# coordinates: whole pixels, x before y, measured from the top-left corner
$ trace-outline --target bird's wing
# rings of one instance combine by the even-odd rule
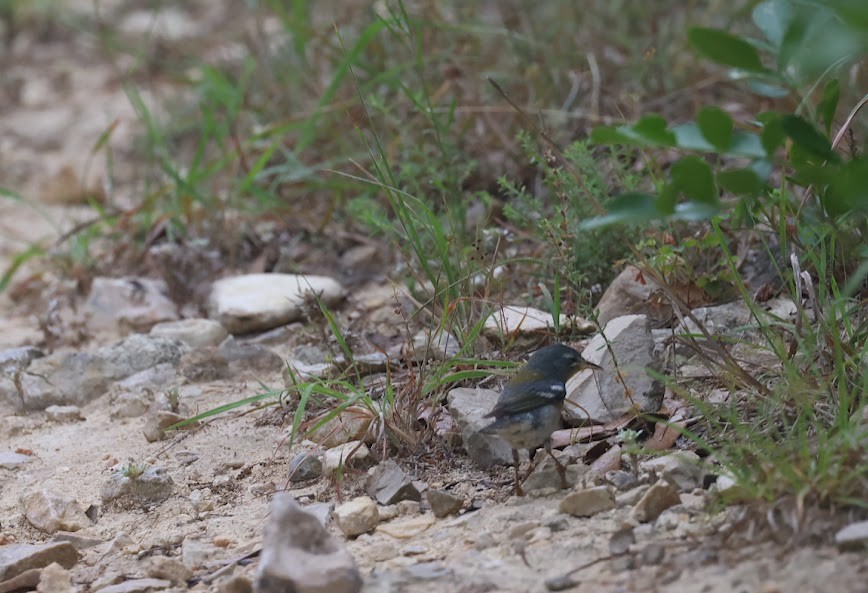
[[[485,417],[497,417],[525,412],[547,405],[560,402],[565,398],[566,388],[564,383],[545,379],[540,379],[516,384],[507,384],[494,407]]]

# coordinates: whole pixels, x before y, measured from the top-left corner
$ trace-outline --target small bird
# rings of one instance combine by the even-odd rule
[[[601,370],[599,366],[585,360],[577,350],[562,344],[554,344],[536,351],[527,362],[506,385],[493,408],[485,417],[495,418],[491,424],[483,428],[480,432],[499,436],[511,445],[515,467],[515,494],[523,496],[519,474],[519,449],[527,449],[532,463],[538,447],[544,446],[547,452],[555,461],[563,489],[567,487],[565,468],[554,455],[551,448],[551,435],[560,425],[561,412],[566,395],[566,381],[577,372],[587,368]]]

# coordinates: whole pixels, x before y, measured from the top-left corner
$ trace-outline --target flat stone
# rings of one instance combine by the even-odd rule
[[[299,482],[314,479],[320,477],[323,472],[323,464],[321,456],[310,452],[301,452],[292,459],[289,466],[289,478],[291,482]]]
[[[343,545],[326,531],[318,519],[304,510],[290,494],[280,493],[273,498],[268,522],[265,527],[264,540],[256,577],[256,593],[356,593],[362,589],[363,579],[352,557]],[[374,501],[368,500],[372,506]]]
[[[337,506],[334,511],[333,515],[339,528],[348,537],[354,537],[372,530],[376,527],[379,521],[379,516],[376,504],[372,499],[366,496],[360,496]]]
[[[489,315],[484,324],[483,332],[486,337],[502,341],[513,340],[520,335],[537,334],[552,331],[555,326],[552,314],[535,308],[517,305],[507,305]],[[573,329],[581,333],[592,333],[596,330],[596,326],[587,320],[574,318],[561,314],[559,318],[559,324],[562,329]]]
[[[853,551],[862,550],[868,548],[868,521],[861,521],[846,526],[837,532],[835,536],[835,543],[841,550],[848,551]]]
[[[335,447],[349,441],[364,441],[373,436],[368,434],[373,418],[371,411],[361,406],[350,406],[335,415],[333,415],[318,428],[312,431],[309,436],[310,440],[314,441],[327,448]]]
[[[125,331],[147,331],[157,323],[178,318],[177,307],[167,295],[168,290],[164,282],[147,278],[112,278],[98,277],[93,280],[90,292],[83,309],[90,314],[89,325],[99,329],[109,329]]]
[[[676,487],[669,483],[661,480],[650,487],[634,507],[631,514],[638,521],[643,523],[653,521],[665,510],[673,506],[680,504],[681,500]]]
[[[158,323],[149,330],[151,335],[166,337],[183,343],[192,349],[202,348],[212,346],[218,346],[229,334],[225,328],[218,322],[210,319],[200,318],[194,318]]]
[[[377,534],[381,533],[399,539],[410,539],[417,536],[435,524],[436,521],[434,515],[426,513],[402,518],[394,520],[388,523],[383,523],[377,527]]]
[[[33,461],[34,457],[11,451],[0,451],[0,468],[12,470],[22,466]]]
[[[107,586],[97,590],[101,593],[147,593],[151,591],[166,589],[171,586],[171,582],[163,579],[147,578],[127,580],[117,584]]]
[[[26,520],[35,528],[45,533],[52,534],[58,531],[69,531],[73,532],[92,525],[92,521],[87,517],[75,499],[44,489],[38,489],[29,492],[22,497],[22,503]]]
[[[324,453],[323,464],[323,469],[326,474],[334,474],[342,467],[346,465],[359,465],[369,458],[370,452],[367,446],[363,443],[359,441],[351,441],[342,445],[329,449]]]
[[[452,494],[443,490],[433,489],[429,489],[426,494],[428,502],[435,517],[442,518],[458,512],[463,508],[464,500],[460,497]]]
[[[570,425],[576,425],[584,423],[605,424],[616,420],[628,412],[654,413],[660,409],[664,392],[663,384],[649,375],[647,370],[659,370],[659,363],[653,354],[654,344],[647,318],[641,314],[615,318],[604,327],[604,335],[596,335],[582,352],[585,359],[602,367],[601,372],[588,369],[573,376],[567,383],[567,404],[564,408],[564,417]],[[615,353],[614,359],[609,348]]]
[[[45,408],[46,416],[49,421],[60,423],[68,423],[83,420],[80,408],[77,406],[70,405],[62,406],[55,405]]]
[[[55,562],[53,562],[41,570],[40,579],[37,588],[37,593],[72,593],[73,589],[70,571]]]
[[[178,559],[164,556],[155,556],[150,559],[147,570],[148,577],[167,580],[176,585],[184,584],[192,578],[194,573],[190,568],[186,566]]]
[[[218,280],[213,284],[207,307],[211,318],[217,320],[231,333],[236,334],[267,330],[289,323],[301,317],[306,299],[316,294],[326,306],[333,307],[345,296],[345,289],[334,279],[324,276],[284,274],[249,274]]]
[[[589,517],[604,511],[613,509],[616,505],[615,497],[609,488],[605,486],[599,486],[569,493],[561,502],[559,506],[559,511],[573,516],[582,517]]]
[[[498,436],[481,434],[480,430],[492,422],[490,418],[483,418],[494,406],[499,396],[499,392],[486,389],[455,388],[449,391],[447,396],[448,408],[453,420],[458,424],[465,449],[470,457],[479,467],[486,469],[494,465],[513,465],[512,449],[509,444]]]
[[[412,482],[407,473],[392,459],[388,459],[377,466],[369,477],[367,484],[367,491],[369,495],[376,499],[380,505],[391,505],[403,500],[421,501],[421,493]]]
[[[122,471],[113,473],[101,488],[100,493],[103,503],[107,504],[143,506],[160,504],[169,498],[173,493],[174,483],[164,467],[149,467],[144,469],[140,475],[136,476],[124,475]]]
[[[691,451],[678,451],[673,453],[642,462],[639,467],[646,472],[652,471],[677,487],[680,492],[689,492],[702,485],[704,470],[700,465],[701,461],[698,455]]]
[[[10,544],[0,547],[0,582],[13,578],[31,569],[41,569],[55,562],[65,568],[72,568],[78,561],[79,555],[74,546],[68,542],[54,542],[46,544]]]

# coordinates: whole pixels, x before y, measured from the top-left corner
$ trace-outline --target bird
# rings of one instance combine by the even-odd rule
[[[566,382],[574,374],[587,368],[601,370],[599,366],[584,359],[578,351],[564,344],[552,344],[534,352],[523,367],[507,383],[493,408],[483,418],[494,418],[493,422],[481,429],[481,433],[499,436],[511,446],[515,470],[515,494],[523,497],[522,482],[519,475],[519,449],[527,449],[532,463],[538,448],[542,446],[554,460],[563,488],[567,487],[565,468],[554,455],[551,448],[551,435],[560,425],[561,413],[566,395]]]

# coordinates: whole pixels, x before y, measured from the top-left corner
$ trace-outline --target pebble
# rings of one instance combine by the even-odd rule
[[[567,495],[561,502],[559,506],[560,512],[579,517],[589,517],[601,512],[615,508],[616,503],[614,496],[607,486],[599,486],[573,492]]]
[[[376,527],[379,521],[379,515],[376,503],[370,497],[361,496],[337,506],[334,511],[333,515],[340,530],[348,537],[354,537],[372,530]]]

